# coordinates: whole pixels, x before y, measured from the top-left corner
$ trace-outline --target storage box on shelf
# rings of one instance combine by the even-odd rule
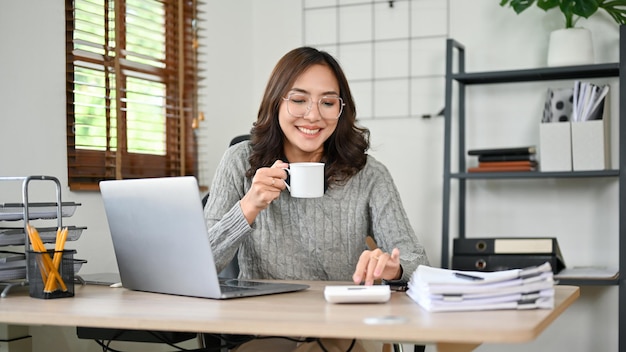
[[[0,246],[13,246],[24,247],[19,253],[12,251],[14,255],[6,256],[4,260],[0,259],[0,286],[4,287],[0,296],[5,297],[13,286],[22,286],[28,284],[31,276],[28,267],[29,252],[31,248],[27,230],[27,226],[30,221],[39,221],[44,224],[48,222],[54,222],[57,226],[48,226],[52,224],[36,227],[44,244],[56,242],[57,229],[63,228],[63,218],[72,216],[80,203],[62,201],[60,181],[56,178],[51,176],[25,176],[23,177],[0,177],[0,182],[14,188],[14,184],[21,186],[21,203],[10,202],[0,203]],[[54,202],[30,202],[29,185],[34,181],[52,182],[55,186],[56,196]],[[68,230],[67,241],[76,241],[87,227],[67,226]],[[78,272],[86,260],[74,259],[74,271]]]

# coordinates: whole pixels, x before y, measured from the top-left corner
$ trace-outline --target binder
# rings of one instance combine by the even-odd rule
[[[562,270],[565,266],[564,262],[560,255],[546,254],[492,254],[490,255],[453,255],[452,260],[452,269],[457,270],[484,271],[489,272],[516,269],[520,269],[532,266],[538,266],[543,264],[549,262],[552,268],[553,273],[555,274]]]
[[[502,237],[498,238],[455,238],[453,244],[453,255],[480,255],[503,254],[547,254],[561,256],[560,249],[556,238],[550,237],[527,237],[523,238],[515,237]]]

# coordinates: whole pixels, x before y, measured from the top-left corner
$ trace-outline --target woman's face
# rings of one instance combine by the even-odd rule
[[[332,111],[332,107],[326,100],[321,104],[317,103],[323,97],[339,97],[339,85],[331,69],[323,65],[316,64],[304,71],[296,80],[287,95],[296,94],[290,103],[285,100],[282,101],[279,111],[279,124],[286,138],[284,145],[285,149],[285,155],[290,162],[320,161],[324,153],[323,144],[332,134],[335,130],[338,122],[328,111]],[[291,113],[298,112],[297,105],[307,107],[307,102],[301,98],[309,98],[311,105],[310,111],[301,117],[294,117]],[[288,104],[293,107],[288,111]],[[320,104],[322,108],[322,114],[320,114]]]

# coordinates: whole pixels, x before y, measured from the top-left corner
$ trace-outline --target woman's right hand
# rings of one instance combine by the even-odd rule
[[[240,203],[243,213],[249,224],[253,223],[260,211],[268,207],[272,201],[276,199],[280,196],[280,192],[286,188],[284,180],[288,177],[283,169],[288,168],[289,164],[278,159],[271,167],[258,168],[253,178],[251,187],[241,200]]]

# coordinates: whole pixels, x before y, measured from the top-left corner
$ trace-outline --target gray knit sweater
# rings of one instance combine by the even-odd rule
[[[418,264],[427,264],[427,257],[410,224],[393,180],[385,166],[369,155],[365,167],[344,185],[334,185],[320,198],[292,198],[287,189],[264,210],[260,212],[252,226],[248,225],[238,202],[251,187],[251,181],[244,176],[249,167],[250,143],[246,141],[229,148],[223,156],[210,189],[210,196],[204,211],[210,240],[218,271],[222,270],[237,252],[240,269],[239,278],[257,279],[314,280],[332,280],[351,281],[359,256],[366,248],[366,236],[371,235],[383,251],[390,253],[394,247],[399,248],[404,280],[408,280]]]

